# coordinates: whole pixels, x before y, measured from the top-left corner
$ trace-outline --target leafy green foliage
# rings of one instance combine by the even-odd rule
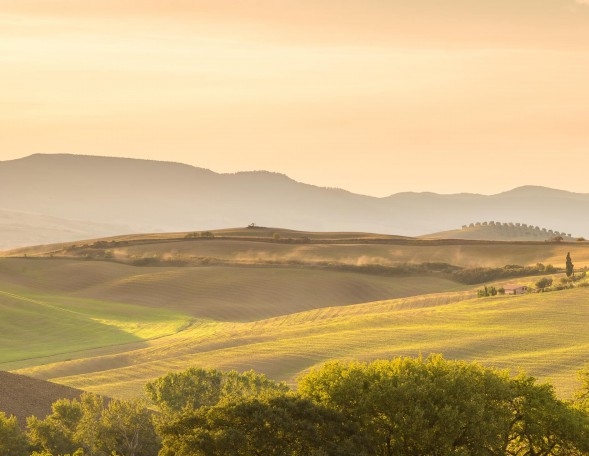
[[[456,456],[463,455],[552,456],[589,454],[589,366],[581,372],[581,387],[574,404],[558,401],[550,384],[538,384],[534,378],[522,373],[516,376],[474,363],[447,361],[439,354],[426,358],[401,358],[371,362],[331,362],[301,377],[297,393],[254,372],[238,373],[194,368],[177,374],[169,374],[149,384],[147,390],[162,410],[154,429],[152,415],[141,401],[106,401],[95,395],[85,393],[79,401],[60,400],[53,404],[52,414],[44,420],[29,418],[29,434],[36,456],[68,455],[119,456],[401,456],[408,455]],[[25,456],[26,441],[19,435],[15,420],[0,413],[0,442],[9,456]],[[25,446],[5,447],[14,442]]]
[[[0,412],[0,454],[3,456],[26,456],[28,448],[26,437],[19,427],[16,417],[12,416],[8,417],[4,412]]]
[[[225,401],[213,407],[205,406],[195,410],[186,409],[171,420],[163,421],[159,429],[163,439],[163,449],[160,456],[219,456],[223,455],[248,456],[253,455],[276,456],[367,456],[361,437],[351,424],[346,423],[342,414],[334,410],[293,395],[282,395],[273,397],[257,398],[246,398],[236,401]]]
[[[185,371],[177,373],[170,373],[146,385],[146,393],[153,403],[165,412],[177,412],[186,408],[193,409],[198,409],[199,407],[216,405],[222,399],[230,399],[235,400],[247,397],[257,397],[266,394],[282,394],[288,392],[288,388],[285,384],[273,382],[264,375],[249,371],[240,374],[234,371],[224,373],[216,370],[206,370],[199,368],[191,368]]]
[[[512,378],[506,373],[484,368],[476,364],[444,361],[439,355],[425,359],[402,358],[390,361],[378,361],[370,364],[333,362],[304,376],[299,385],[299,393],[323,405],[334,408],[361,425],[361,431],[371,440],[369,454],[388,455],[434,454],[439,455],[464,454],[562,454],[559,450],[587,451],[587,416],[579,414],[556,399],[551,387],[536,384],[534,378],[523,376]]]
[[[152,414],[141,400],[127,401],[112,400],[103,412],[101,419],[100,440],[102,448],[113,451],[121,455],[158,455],[160,444],[152,419]]]
[[[128,402],[113,400],[106,405],[102,397],[85,392],[79,400],[59,400],[52,405],[52,412],[44,421],[32,416],[27,420],[29,440],[34,448],[44,454],[86,454],[92,456],[106,456],[112,454],[123,456],[156,456],[159,449],[159,442],[156,434],[151,412],[139,401]]]
[[[79,447],[75,441],[74,434],[77,426],[82,417],[82,410],[80,402],[76,400],[61,399],[52,404],[52,412],[48,417],[42,420],[34,416],[27,418],[28,437],[31,443],[35,448],[57,454],[74,453]]]

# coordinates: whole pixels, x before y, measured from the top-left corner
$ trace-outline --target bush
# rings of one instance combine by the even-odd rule
[[[549,287],[552,285],[553,281],[553,279],[548,277],[544,277],[537,282],[536,283],[536,288],[544,290],[544,289]]]

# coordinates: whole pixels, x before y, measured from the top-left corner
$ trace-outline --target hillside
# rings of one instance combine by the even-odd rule
[[[580,302],[589,302],[589,287],[557,292],[517,296],[471,299],[463,293],[446,293],[332,308],[326,308],[248,323],[217,323],[205,326],[195,326],[175,335],[150,341],[146,347],[124,353],[99,356],[22,369],[18,372],[113,396],[129,397],[141,395],[143,383],[167,372],[197,366],[242,370],[255,369],[277,379],[292,382],[303,372],[330,359],[372,359],[437,352],[449,359],[476,360],[485,364],[511,369],[514,373],[520,368],[542,379],[551,379],[560,395],[569,396],[576,387],[576,372],[588,361],[589,337],[585,327],[589,316],[589,306],[579,306]]]
[[[524,223],[486,221],[463,225],[461,229],[451,230],[421,236],[421,238],[428,239],[462,239],[496,241],[552,241],[557,238],[559,238],[564,241],[573,241],[577,240],[570,233],[566,233],[555,230],[528,225]]]
[[[258,227],[214,231],[210,233],[180,233],[140,235],[20,249],[0,261],[0,368],[116,397],[139,395],[144,382],[170,370],[183,369],[190,365],[257,370],[291,382],[304,370],[333,357],[374,358],[433,351],[462,359],[474,359],[505,367],[521,366],[544,378],[551,377],[564,395],[572,390],[574,373],[584,362],[585,333],[579,326],[586,321],[587,288],[526,296],[472,300],[477,286],[458,284],[448,274],[415,270],[397,274],[382,268],[433,261],[463,267],[551,264],[561,268],[569,251],[578,270],[589,264],[589,244],[582,242],[559,243],[426,240],[357,233],[318,233]],[[508,279],[532,285],[536,277]]]
[[[14,415],[18,418],[19,424],[23,429],[26,424],[26,418],[30,416],[36,416],[40,418],[44,418],[51,413],[51,404],[57,400],[63,398],[70,399],[79,398],[83,391],[54,383],[32,378],[25,376],[7,372],[0,371],[0,410],[9,415]]]
[[[394,267],[405,264],[442,263],[465,268],[488,267],[502,267],[506,265],[534,265],[538,263],[551,264],[562,268],[566,254],[570,251],[578,270],[589,266],[589,242],[505,241],[501,242],[453,239],[421,239],[361,233],[313,232],[258,227],[253,229],[244,228],[181,233],[130,235],[16,249],[0,255],[5,257],[98,260],[141,266],[226,266],[280,265],[292,267],[317,266],[336,269],[340,266],[348,266],[368,270],[375,266]]]
[[[0,325],[6,326],[2,331],[0,353],[15,355],[14,339],[23,329],[12,329],[6,311],[18,321],[20,312],[23,318],[30,312],[44,312],[43,321],[50,322],[53,333],[68,332],[71,340],[62,342],[67,347],[79,332],[81,339],[85,334],[94,333],[92,340],[102,346],[112,339],[130,342],[137,340],[142,326],[150,327],[151,323],[159,323],[159,331],[172,331],[186,324],[185,316],[223,321],[250,321],[322,307],[353,304],[392,297],[409,296],[424,293],[462,289],[467,287],[443,278],[391,277],[354,272],[292,267],[245,267],[223,266],[188,267],[138,267],[107,262],[63,260],[1,259],[0,264],[0,304],[5,313]],[[32,351],[34,339],[30,339],[25,351]],[[38,335],[31,326],[34,337],[47,337],[46,331]],[[102,325],[100,320],[109,321],[109,325]],[[48,346],[40,342],[41,349]],[[127,321],[132,328],[126,328]]]
[[[414,236],[449,230],[473,220],[519,220],[532,226],[550,226],[558,219],[558,229],[581,237],[589,224],[589,195],[529,186],[490,196],[471,194],[439,195],[432,193],[399,193],[382,199],[354,194],[343,190],[318,187],[297,182],[281,174],[260,171],[223,174],[182,164],[131,159],[59,154],[51,155],[38,154],[20,159],[0,162],[0,181],[8,191],[0,192],[0,209],[35,214],[67,220],[87,221],[88,238],[136,232],[200,231],[230,226],[246,226],[252,222],[264,226],[288,226],[298,230],[368,232]],[[5,247],[15,247],[23,242],[6,223],[2,224],[0,218],[0,237]],[[62,241],[63,237],[52,237],[38,224],[39,237],[27,240],[32,244]],[[123,227],[124,231],[114,228],[110,230],[111,223]],[[102,224],[100,230],[90,224]]]

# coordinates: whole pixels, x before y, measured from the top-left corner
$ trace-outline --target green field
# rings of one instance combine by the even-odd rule
[[[589,288],[556,292],[513,297],[466,299],[463,293],[445,293],[334,308],[326,308],[249,323],[218,323],[198,324],[178,334],[153,341],[130,352],[108,355],[20,370],[19,373],[36,376],[79,388],[124,397],[140,394],[143,383],[170,370],[180,370],[192,365],[243,370],[252,368],[275,378],[293,383],[299,374],[330,359],[371,359],[407,355],[442,353],[449,359],[477,360],[489,365],[517,370],[522,369],[543,379],[552,381],[561,395],[569,396],[576,386],[575,372],[589,360],[589,333],[585,330],[589,317],[589,305],[579,305],[589,302]]]
[[[28,258],[0,258],[0,368],[116,397],[141,396],[144,383],[160,375],[192,366],[258,371],[292,384],[301,373],[330,359],[370,359],[441,352],[446,358],[472,360],[516,371],[522,369],[554,383],[560,395],[569,396],[575,388],[575,374],[589,359],[589,287],[512,297],[474,298],[476,287],[462,285],[441,276],[391,276],[334,269],[312,263],[383,264],[433,261],[472,266],[477,260],[486,265],[551,263],[561,267],[568,250],[579,268],[589,257],[585,244],[473,243],[396,243],[363,243],[358,235],[348,242],[342,233],[333,243],[292,244],[240,239],[188,240],[173,237],[163,240],[146,237],[123,247],[127,256],[225,258],[226,264],[177,265],[160,262],[158,266],[135,266],[114,260],[85,261],[81,258],[47,258],[42,248],[28,251]],[[536,277],[515,279],[519,283],[534,284]]]
[[[20,361],[38,362],[34,360],[50,356],[66,358],[74,356],[76,352],[93,348],[121,346],[173,334],[187,327],[192,322],[189,317],[163,308],[146,310],[142,307],[125,303],[73,298],[49,295],[26,294],[0,291],[0,360],[4,363]]]

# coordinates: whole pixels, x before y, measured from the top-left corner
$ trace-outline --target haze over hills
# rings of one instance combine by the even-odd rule
[[[576,240],[568,233],[562,233],[556,230],[519,223],[505,223],[490,221],[466,224],[459,229],[430,234],[422,237],[429,239],[466,239],[496,241],[532,241],[553,240],[566,241],[570,242]],[[582,240],[585,238],[577,238],[577,240]]]
[[[326,231],[358,231],[415,236],[455,229],[469,222],[480,220],[518,222],[545,227],[579,236],[584,235],[589,224],[589,195],[529,186],[490,196],[474,194],[441,195],[433,193],[401,193],[382,198],[354,194],[340,189],[324,188],[297,182],[282,174],[260,171],[219,174],[212,171],[183,164],[133,159],[57,154],[37,154],[25,158],[0,162],[0,208],[11,217],[0,217],[0,236],[3,248],[136,232],[180,231],[201,230],[246,225],[253,222],[262,226],[280,226],[303,230]],[[46,216],[61,221],[59,231],[54,233],[48,227]],[[21,230],[13,228],[27,224],[28,235],[23,237]]]
[[[130,228],[123,225],[64,219],[47,215],[5,210],[0,209],[0,250],[16,246],[25,246],[92,238],[99,236],[106,236],[115,232],[128,232]]]

